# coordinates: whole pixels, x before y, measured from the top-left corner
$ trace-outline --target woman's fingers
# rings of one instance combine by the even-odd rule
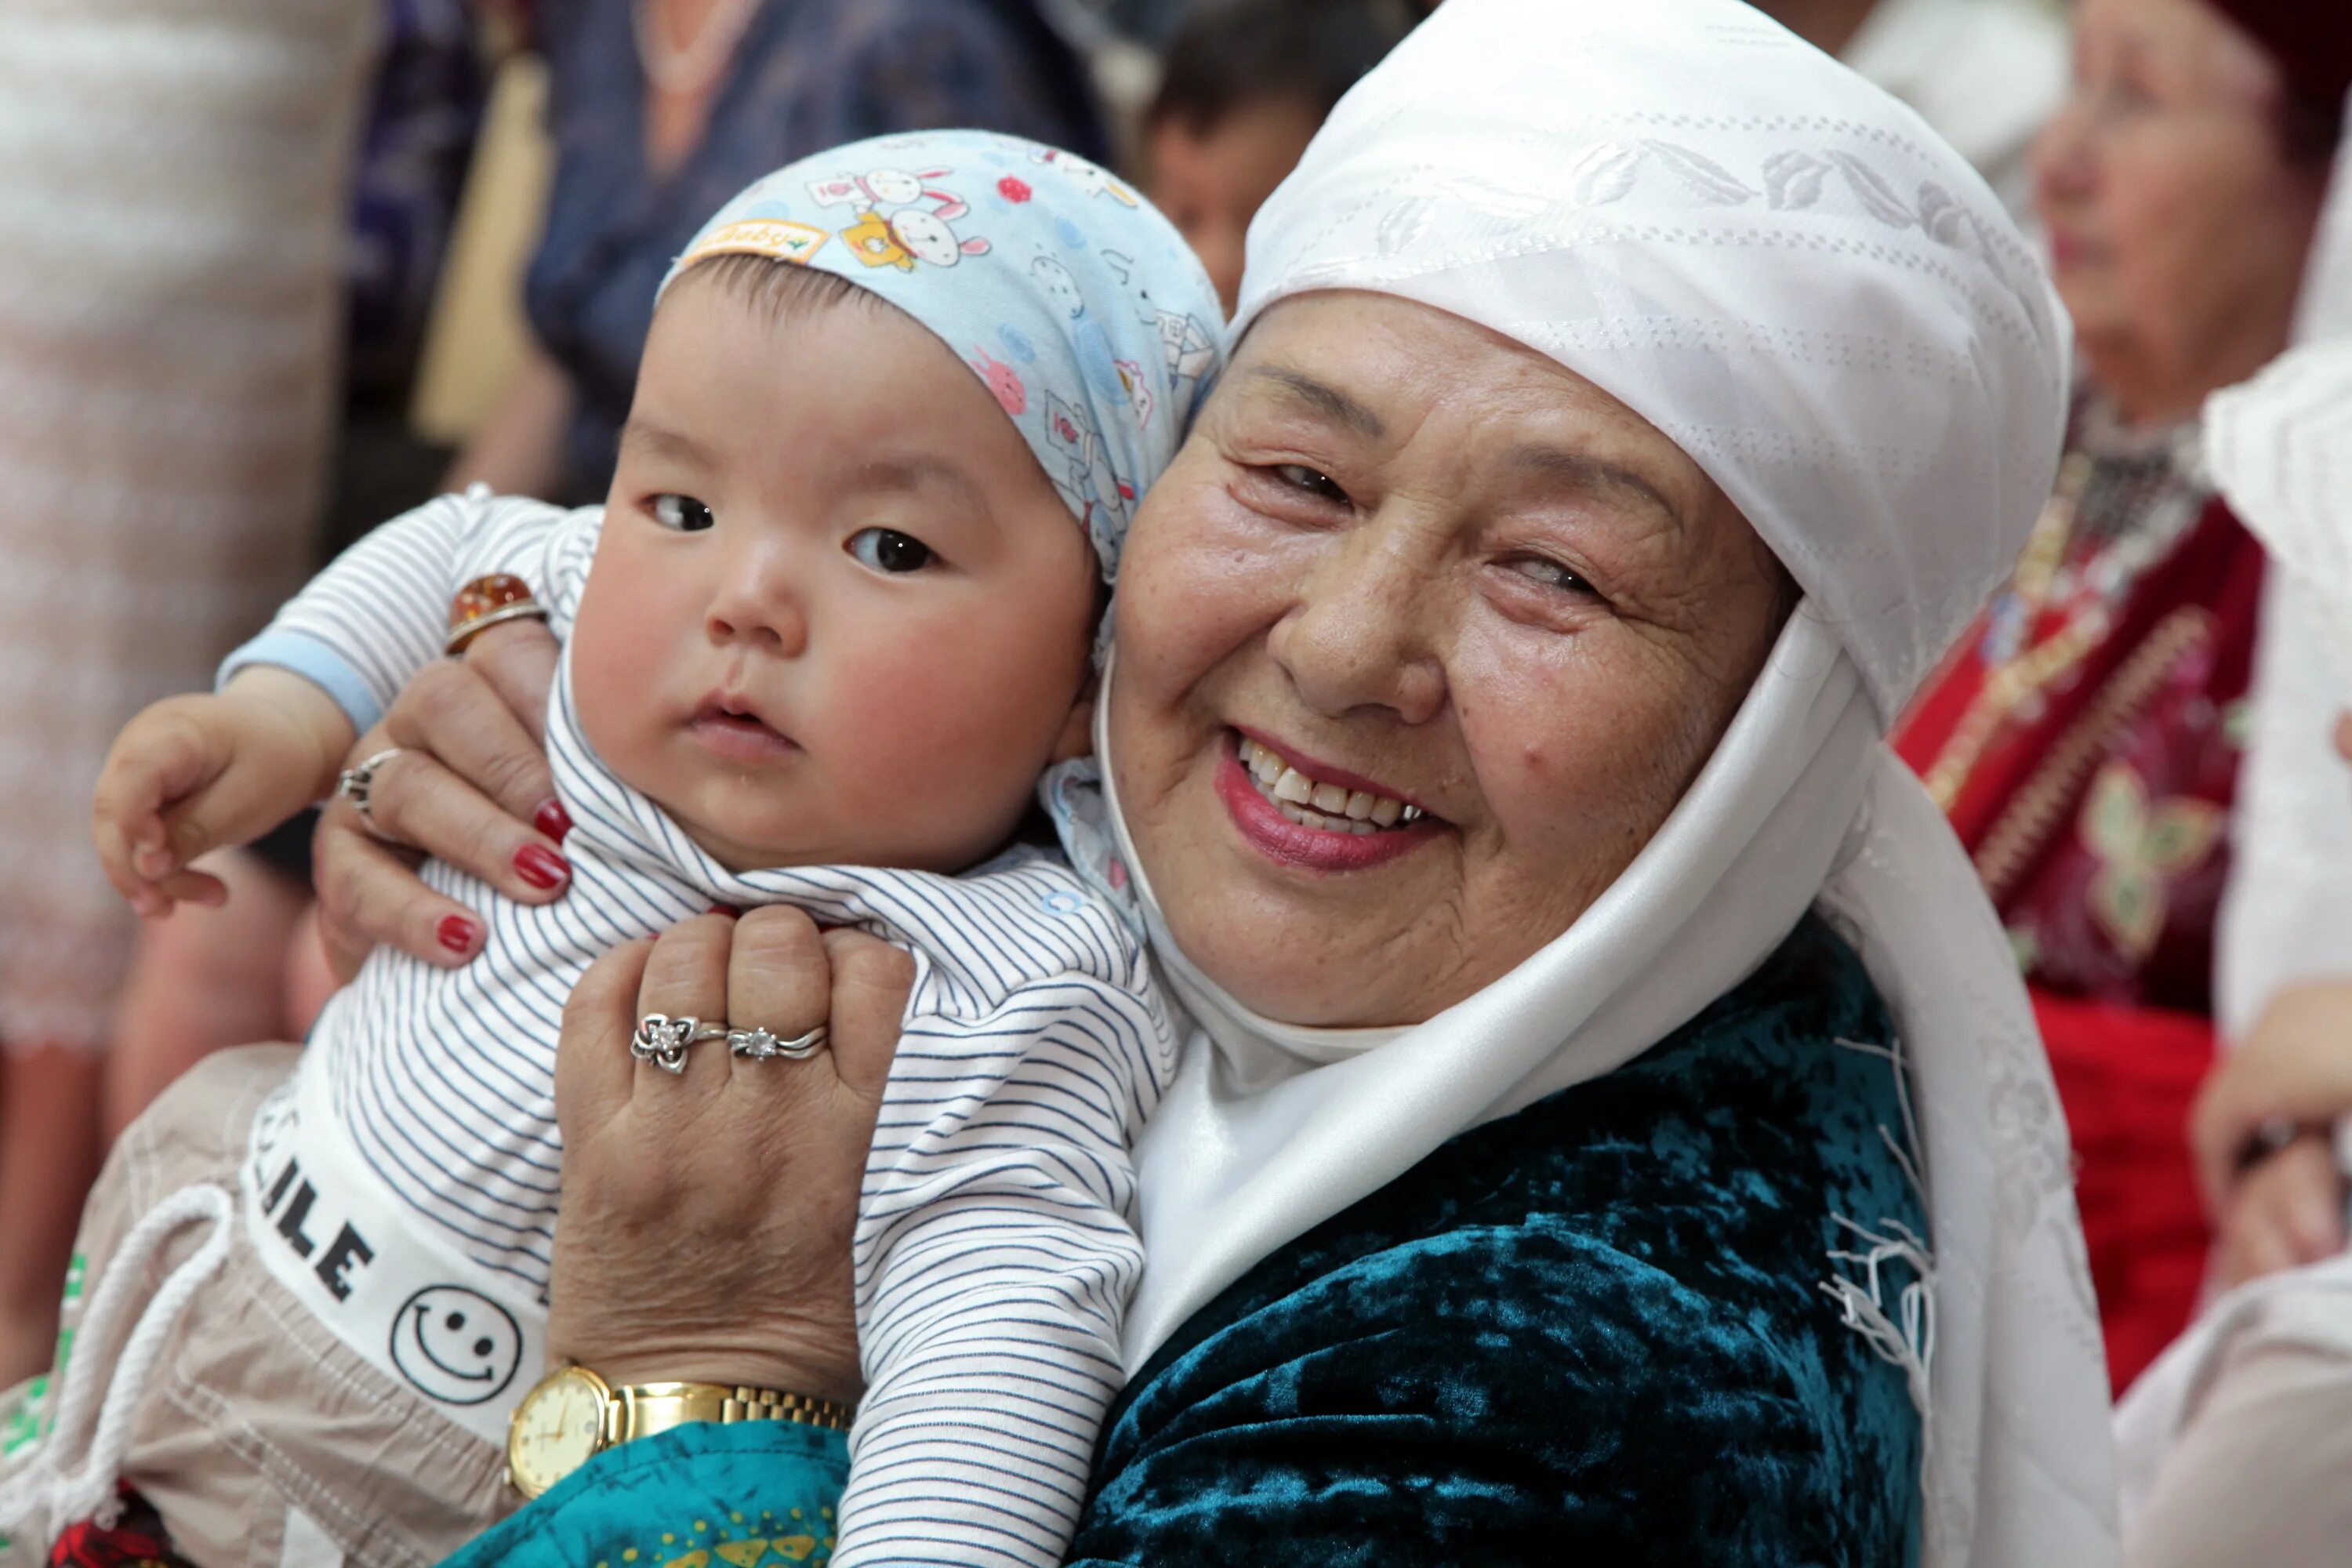
[[[724,1026],[727,1015],[730,958],[734,938],[732,919],[713,913],[688,920],[657,938],[647,959],[637,994],[637,1013]],[[697,1110],[725,1088],[730,1071],[728,1047],[722,1037],[685,1047],[683,1069],[674,1073],[652,1061],[636,1064],[634,1098],[642,1109],[653,1114]]]
[[[553,839],[510,815],[434,754],[421,750],[401,750],[377,767],[371,785],[369,813],[375,835],[396,844],[420,846],[436,857],[493,885],[508,896],[524,903],[551,903],[569,886],[572,871]]]
[[[754,909],[738,920],[729,972],[726,1020],[735,1028],[764,1028],[782,1041],[794,1040],[821,1026],[829,1026],[830,966],[821,935],[807,912],[786,905]],[[746,1061],[743,1070],[770,1073],[790,1063],[782,1061]]]
[[[463,660],[496,692],[543,754],[546,713],[560,655],[560,644],[543,623],[526,619],[503,624],[480,632],[467,646]]]
[[[878,1106],[895,1053],[916,974],[915,959],[905,951],[863,931],[837,929],[822,933],[832,978],[831,1047],[837,1073],[844,1084],[869,1103]]]
[[[445,659],[427,666],[412,679],[385,715],[384,726],[393,744],[430,753],[520,824],[530,824],[555,796],[543,742],[532,726],[543,723],[543,713],[536,710],[527,724],[487,672],[496,668],[509,680],[520,677],[486,652],[482,665],[471,662],[472,647],[466,661]],[[419,840],[446,859],[451,858],[437,842]],[[543,705],[546,693],[542,684],[539,701]],[[509,657],[520,656],[509,643]]]
[[[638,1017],[637,1005],[654,942],[643,939],[609,951],[590,966],[566,1002],[555,1071],[557,1116],[567,1147],[583,1147],[589,1133],[609,1122],[630,1101],[636,1068],[629,1049]]]
[[[481,949],[486,929],[478,913],[432,890],[417,876],[414,860],[371,836],[350,805],[337,800],[322,809],[313,845],[313,875],[320,906],[320,932],[337,976],[348,982],[373,946],[387,943],[421,961],[453,968],[470,961]]]

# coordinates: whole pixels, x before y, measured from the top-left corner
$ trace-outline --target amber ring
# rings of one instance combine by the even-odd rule
[[[491,626],[521,618],[546,619],[546,612],[521,577],[501,572],[477,578],[461,588],[453,599],[444,652],[450,657],[459,656],[475,638]]]

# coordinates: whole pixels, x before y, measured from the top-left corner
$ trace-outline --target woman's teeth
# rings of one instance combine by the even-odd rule
[[[1312,829],[1367,835],[1393,827],[1411,826],[1423,816],[1422,808],[1399,800],[1309,779],[1262,744],[1244,735],[1239,741],[1239,759],[1262,795],[1275,803],[1287,819]]]

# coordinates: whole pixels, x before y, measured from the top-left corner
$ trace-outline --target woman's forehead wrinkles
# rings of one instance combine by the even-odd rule
[[[1254,365],[1249,372],[1252,381],[1273,387],[1286,397],[1367,437],[1378,438],[1386,432],[1382,420],[1370,408],[1347,394],[1298,370],[1278,365]]]
[[[1656,484],[1637,470],[1591,454],[1553,446],[1523,444],[1513,447],[1504,457],[1505,468],[1541,482],[1599,499],[1634,502],[1655,510],[1678,535],[1686,530],[1686,520],[1681,510]]]

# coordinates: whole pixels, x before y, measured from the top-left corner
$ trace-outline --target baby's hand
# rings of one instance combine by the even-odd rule
[[[337,736],[321,733],[316,709],[299,701],[291,704],[234,688],[225,693],[171,698],[145,709],[118,735],[101,773],[93,807],[93,835],[100,859],[111,884],[144,916],[163,917],[179,901],[218,907],[227,889],[216,878],[190,868],[190,862],[215,847],[249,843],[320,795],[331,776]]]

